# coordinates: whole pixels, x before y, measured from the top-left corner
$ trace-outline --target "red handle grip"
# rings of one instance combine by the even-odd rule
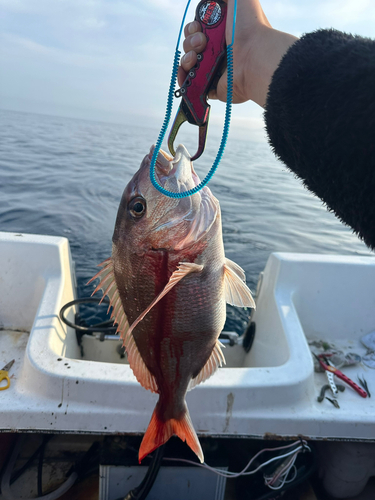
[[[210,107],[207,103],[207,94],[221,65],[226,52],[225,29],[226,25],[227,7],[226,3],[221,0],[213,1],[202,0],[197,6],[195,19],[201,24],[202,32],[207,36],[207,44],[205,50],[200,54],[198,54],[198,63],[191,69],[182,86],[176,93],[177,96],[182,96],[183,102],[183,109],[187,119],[191,123],[200,126],[205,124],[207,120]]]
[[[358,394],[364,398],[366,398],[368,394],[353,381],[339,370],[334,367],[327,365],[326,364],[327,368],[326,369],[330,371],[335,374],[335,375],[346,383],[354,389]]]

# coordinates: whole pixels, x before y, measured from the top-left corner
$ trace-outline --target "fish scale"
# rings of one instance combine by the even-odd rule
[[[103,263],[103,269],[92,279],[99,278],[100,282],[95,291],[101,288],[114,306],[112,314],[127,351],[129,363],[137,379],[143,387],[160,395],[138,453],[140,460],[167,441],[172,435],[176,435],[186,442],[202,462],[203,453],[192,423],[185,400],[186,392],[211,376],[225,361],[218,339],[225,322],[226,302],[242,307],[255,307],[250,291],[246,286],[244,272],[238,265],[225,258],[223,243],[219,203],[207,187],[189,198],[171,199],[164,196],[152,186],[149,176],[150,163],[153,153],[153,148],[145,158],[140,168],[126,187],[120,203],[114,230],[112,256]],[[163,186],[182,192],[201,182],[194,171],[188,151],[180,144],[173,159],[163,151],[157,156],[156,171]]]

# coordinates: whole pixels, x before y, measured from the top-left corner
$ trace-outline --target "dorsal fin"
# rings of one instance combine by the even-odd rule
[[[248,307],[255,308],[256,306],[250,291],[245,282],[245,275],[243,269],[235,263],[229,259],[225,259],[226,261],[224,265],[224,290],[226,302],[232,305],[240,307]]]
[[[101,280],[92,295],[94,295],[99,289],[103,289],[103,298],[107,295],[110,301],[109,308],[112,307],[111,319],[118,325],[117,332],[119,332],[120,336],[127,351],[129,364],[132,369],[134,374],[138,381],[144,388],[157,393],[158,389],[156,379],[148,370],[138,350],[130,330],[129,325],[116,284],[113,267],[113,260],[110,258],[98,265],[103,267],[87,284],[98,278]]]
[[[114,274],[113,262],[111,258],[110,257],[97,266],[103,266],[101,270],[92,278],[88,281],[87,285],[97,278],[100,280],[99,283],[92,294],[93,295],[101,288],[103,292],[103,296],[100,302],[107,296],[110,300],[108,310],[112,307],[111,319],[113,319],[114,323],[118,325],[117,332],[119,332],[122,339],[126,338],[129,327],[129,324],[125,313],[123,309]]]
[[[188,391],[192,389],[197,385],[207,380],[210,376],[214,374],[216,370],[224,364],[225,364],[225,358],[220,347],[224,347],[218,339],[208,360],[202,369],[196,377],[191,380],[188,387]]]

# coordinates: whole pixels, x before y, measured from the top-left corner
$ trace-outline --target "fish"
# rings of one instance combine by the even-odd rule
[[[112,241],[112,255],[99,265],[102,269],[90,280],[101,279],[93,293],[101,289],[109,299],[109,309],[126,350],[130,366],[138,382],[146,389],[160,395],[139,449],[139,462],[157,448],[167,442],[172,435],[176,435],[192,449],[200,461],[204,461],[203,452],[193,425],[185,399],[187,392],[210,377],[225,361],[219,337],[226,319],[226,303],[241,307],[255,308],[255,302],[246,283],[244,269],[224,256],[220,204],[207,186],[191,196],[183,198],[170,198],[159,192],[150,182],[150,165],[154,149],[153,147],[145,157],[140,167],[124,190],[118,211]],[[174,158],[160,149],[155,164],[155,174],[160,185],[169,191],[180,192],[193,188],[200,183],[187,150],[183,145],[179,145]]]

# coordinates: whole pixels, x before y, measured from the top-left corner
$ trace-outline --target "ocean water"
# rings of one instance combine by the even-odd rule
[[[119,202],[124,188],[157,138],[159,129],[147,126],[139,127],[0,110],[0,230],[5,231],[64,236],[68,237],[76,267],[79,298],[90,295],[94,287],[84,285],[97,271],[96,265],[110,256],[112,235]],[[222,212],[224,243],[227,256],[245,269],[248,285],[253,290],[271,252],[280,251],[358,255],[370,255],[369,249],[325,208],[320,200],[310,194],[284,165],[276,160],[266,142],[262,143],[230,137],[222,162],[209,187],[220,202]],[[241,333],[246,325],[249,312],[228,306],[227,328]],[[218,140],[209,142],[203,157],[194,165],[201,179],[209,169],[217,152]],[[195,135],[188,138],[194,148]]]

